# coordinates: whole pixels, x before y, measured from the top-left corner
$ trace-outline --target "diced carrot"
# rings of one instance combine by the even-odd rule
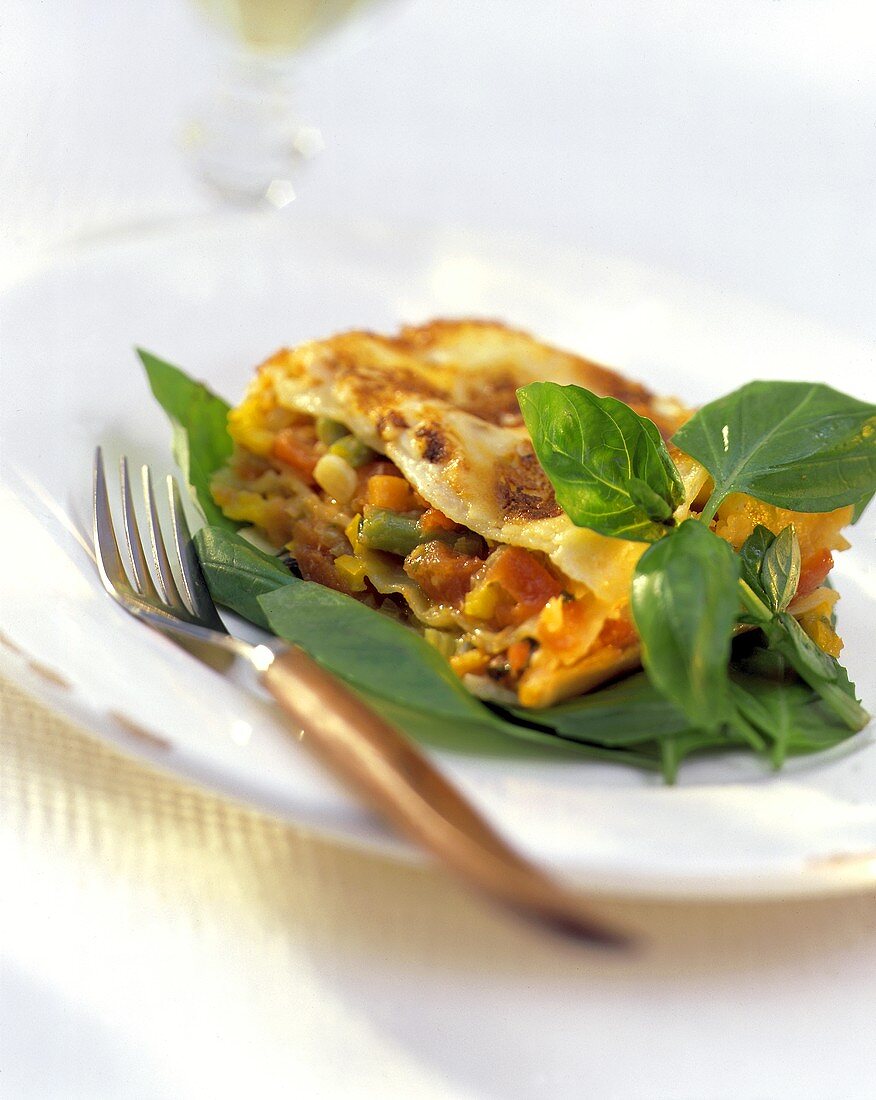
[[[312,427],[287,427],[276,434],[272,450],[273,457],[290,466],[306,480],[313,481],[313,472],[319,458],[315,448],[316,439]]]
[[[420,528],[425,533],[433,531],[448,530],[454,530],[458,525],[437,508],[432,507],[428,507],[420,518]]]
[[[351,507],[356,511],[361,511],[363,506],[367,503],[368,485],[373,476],[388,476],[401,477],[399,470],[390,460],[379,458],[360,467],[356,471],[358,485],[351,502]]]
[[[506,657],[510,669],[515,675],[520,673],[526,665],[529,659],[532,649],[532,643],[527,639],[523,639],[513,643],[507,648]]]
[[[403,478],[391,475],[378,474],[371,477],[367,485],[366,499],[367,503],[376,507],[393,511],[402,512],[412,509],[414,505],[413,496],[409,485]]]
[[[563,586],[531,553],[518,547],[508,546],[499,551],[489,563],[483,579],[485,583],[496,583],[510,596],[510,604],[504,608],[503,619],[508,623],[521,623],[541,610],[550,599],[563,593]]]
[[[607,619],[599,635],[598,641],[600,646],[612,646],[622,650],[628,648],[638,640],[638,636],[632,623],[625,619]]]
[[[826,549],[821,549],[810,555],[802,561],[801,572],[795,597],[802,597],[808,595],[821,585],[834,565],[832,553]]]
[[[471,577],[484,565],[480,559],[459,553],[445,543],[436,540],[417,547],[407,558],[404,565],[405,572],[416,582],[431,599],[449,606],[460,607],[471,584]]]

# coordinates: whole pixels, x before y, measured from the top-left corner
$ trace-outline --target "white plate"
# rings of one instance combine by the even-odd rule
[[[284,731],[268,703],[251,697],[128,617],[101,591],[88,550],[90,463],[95,442],[170,470],[168,426],[149,394],[131,347],[138,344],[180,364],[234,401],[241,394],[255,364],[278,346],[356,326],[387,330],[438,315],[496,316],[697,402],[757,376],[828,380],[861,397],[874,398],[874,350],[809,323],[716,293],[658,271],[527,241],[358,225],[315,227],[299,221],[294,217],[215,219],[144,238],[107,244],[46,271],[8,296],[4,307],[2,407],[4,537],[0,542],[0,667],[38,695],[125,750],[298,823],[359,843],[411,855],[329,781]],[[442,752],[441,763],[519,846],[593,890],[653,896],[777,896],[859,888],[876,882],[876,749],[869,729],[826,755],[790,761],[778,776],[743,754],[685,764],[677,788],[625,768],[559,759],[489,758]],[[871,642],[875,560],[872,518],[855,531],[856,548],[836,566],[847,663],[870,707],[876,704]]]

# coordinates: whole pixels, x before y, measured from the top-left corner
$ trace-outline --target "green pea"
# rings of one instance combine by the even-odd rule
[[[316,420],[316,431],[318,439],[324,444],[329,447],[340,439],[349,434],[346,426],[340,422],[327,417],[320,416]]]
[[[354,468],[359,468],[376,457],[376,453],[362,441],[349,433],[332,443],[329,447],[329,452],[341,458]]]

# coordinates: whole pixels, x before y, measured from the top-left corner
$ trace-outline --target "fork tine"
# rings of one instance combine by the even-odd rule
[[[153,599],[161,599],[151,576],[142,543],[131,490],[127,458],[123,456],[120,461],[120,474],[123,511],[123,521],[128,548],[130,555],[135,586],[140,594]]]
[[[193,546],[190,532],[183,508],[179,488],[175,478],[168,476],[167,482],[172,524],[176,551],[179,559],[183,584],[195,615],[207,626],[223,633],[227,632],[209,592]]]
[[[147,507],[149,533],[159,586],[162,590],[166,602],[177,611],[189,612],[189,610],[179,591],[167,553],[158,517],[156,500],[154,494],[150,467],[144,464],[141,471],[144,497]]]
[[[96,447],[94,459],[93,497],[93,536],[99,573],[105,588],[114,596],[121,589],[132,589],[127,575],[116,537],[107,489],[105,467],[101,447]]]

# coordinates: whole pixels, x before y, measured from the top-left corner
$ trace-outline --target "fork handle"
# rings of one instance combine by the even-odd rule
[[[296,646],[279,654],[262,676],[264,684],[303,735],[303,744],[339,779],[405,837],[424,848],[469,885],[516,912],[537,919],[580,939],[617,946],[628,942],[625,937],[605,927],[587,913],[578,896],[558,884],[514,850],[411,742],[375,713],[350,690]]]

